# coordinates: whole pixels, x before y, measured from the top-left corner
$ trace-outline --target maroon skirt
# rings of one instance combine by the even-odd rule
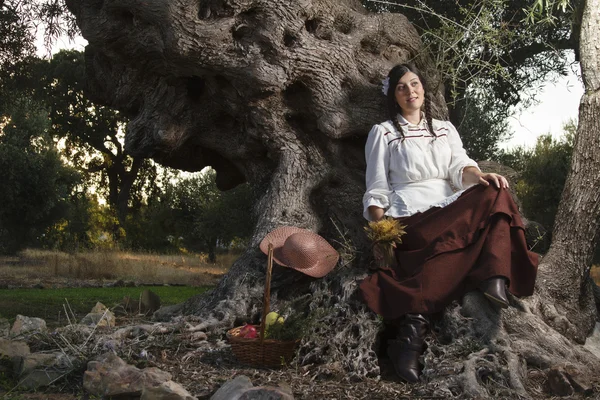
[[[497,275],[508,278],[508,290],[515,296],[530,296],[533,292],[538,262],[538,255],[528,250],[524,233],[524,226],[516,205],[508,189],[498,189],[493,186],[476,185],[466,191],[454,202],[443,208],[435,207],[402,219],[406,232],[396,250],[397,266],[393,268],[381,268],[361,282],[360,291],[369,308],[386,319],[395,319],[407,313],[434,313],[440,311],[455,299],[459,299],[468,291],[475,289],[480,282]]]

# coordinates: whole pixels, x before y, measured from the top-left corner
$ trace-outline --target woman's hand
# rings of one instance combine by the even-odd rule
[[[368,208],[368,212],[371,220],[373,221],[377,221],[381,220],[384,216],[385,210],[382,208],[375,206],[369,206]]]
[[[481,184],[485,186],[489,186],[491,182],[498,188],[503,188],[505,189],[509,187],[507,179],[501,175],[494,173],[483,173],[474,167],[467,167],[463,169],[463,184]]]
[[[375,243],[372,248],[375,264],[375,269],[384,268],[393,268],[397,267],[397,261],[394,255],[386,257],[386,252],[389,253],[391,244]],[[394,250],[391,250],[393,255]]]

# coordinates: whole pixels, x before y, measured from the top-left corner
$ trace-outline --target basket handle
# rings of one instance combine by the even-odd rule
[[[268,258],[266,276],[266,280],[264,292],[263,303],[263,309],[260,328],[260,341],[261,347],[263,344],[266,325],[266,316],[269,312],[270,306],[270,289],[272,272],[273,262],[273,244],[269,242],[268,249]]]

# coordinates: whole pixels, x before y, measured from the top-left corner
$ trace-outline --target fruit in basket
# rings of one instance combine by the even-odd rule
[[[245,338],[257,338],[258,336],[258,332],[256,326],[249,324],[245,324],[240,330],[239,335],[240,337]]]
[[[268,313],[265,318],[265,325],[267,328],[275,324],[276,323],[283,324],[285,319],[276,312],[272,311],[273,312]]]

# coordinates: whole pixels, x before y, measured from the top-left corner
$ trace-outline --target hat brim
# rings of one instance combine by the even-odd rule
[[[268,248],[269,244],[273,244],[273,259],[280,265],[288,267],[288,263],[282,255],[281,250],[287,238],[293,234],[302,232],[313,233],[305,229],[289,226],[282,226],[268,233],[261,242],[259,246],[261,250],[264,254],[268,255]]]
[[[293,269],[312,277],[319,278],[326,275],[336,266],[339,259],[339,253],[321,236],[311,231],[304,229],[291,226],[282,226],[268,233],[262,241],[259,246],[262,252],[268,255],[268,248],[269,244],[273,244],[273,258],[279,265]],[[300,268],[287,259],[282,251],[285,241],[292,235],[297,233],[303,233],[309,235],[318,242],[322,253],[326,253],[326,255],[313,265],[306,268]]]

